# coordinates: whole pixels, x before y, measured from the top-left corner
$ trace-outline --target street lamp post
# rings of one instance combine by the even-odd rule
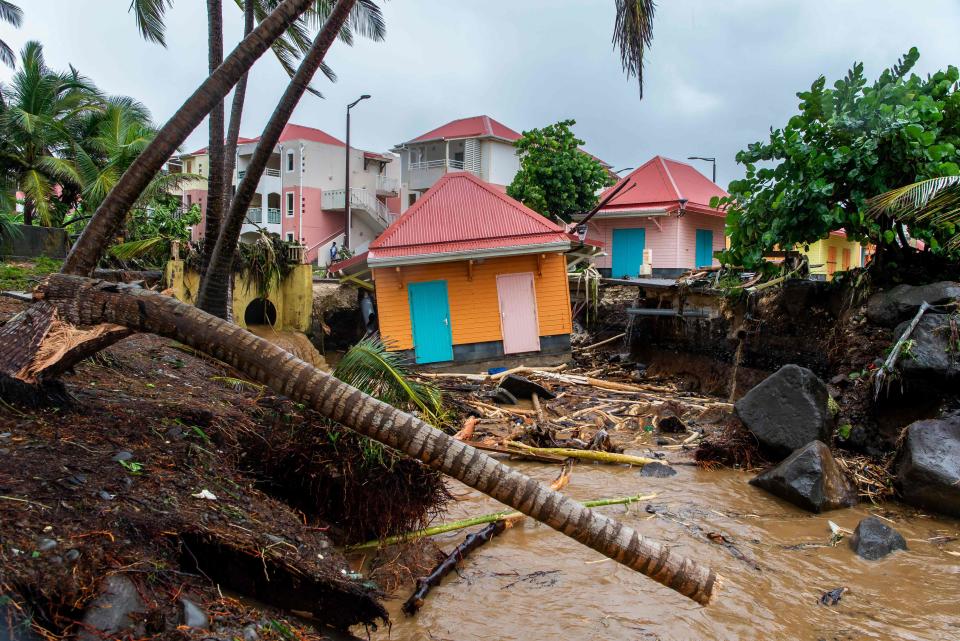
[[[692,156],[687,159],[694,160],[700,160],[710,162],[712,163],[712,182],[716,183],[716,157],[710,157]]]
[[[343,247],[349,249],[350,245],[351,223],[351,203],[350,180],[351,167],[350,166],[350,153],[351,149],[350,140],[350,110],[363,100],[371,98],[369,94],[365,94],[360,96],[357,100],[347,105],[346,114],[346,142],[345,175],[345,188],[344,190],[346,226]]]

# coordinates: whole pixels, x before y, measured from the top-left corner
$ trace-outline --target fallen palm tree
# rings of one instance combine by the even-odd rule
[[[554,491],[406,413],[366,395],[241,328],[171,298],[131,285],[107,283],[82,277],[59,274],[52,276],[36,290],[33,310],[45,306],[55,310],[62,321],[87,327],[106,323],[172,338],[228,363],[248,377],[318,411],[330,419],[419,460],[619,562],[702,604],[709,604],[717,584],[717,576],[710,568],[672,552],[669,548]],[[23,326],[14,319],[0,330],[0,346],[6,347],[22,335]],[[0,373],[15,377],[22,367],[9,368],[0,360]],[[38,344],[42,351],[45,331]]]

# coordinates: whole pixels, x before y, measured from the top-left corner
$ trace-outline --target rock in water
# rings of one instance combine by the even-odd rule
[[[530,399],[535,392],[541,400],[556,398],[555,394],[541,385],[521,376],[510,374],[501,381],[499,387],[508,391],[517,398]]]
[[[735,412],[747,428],[755,435],[763,449],[770,454],[783,457],[815,440],[829,442],[831,434],[827,387],[813,372],[805,368],[793,364],[784,366],[752,389],[735,404]]]
[[[777,466],[755,477],[750,483],[805,509],[815,512],[822,512],[856,505],[858,501],[856,489],[837,465],[828,447],[820,441],[814,441],[795,452]]]
[[[904,501],[913,505],[960,518],[960,415],[948,418],[917,421],[910,425],[898,460],[897,471],[897,485]]]
[[[77,638],[81,641],[98,641],[104,637],[112,638],[122,631],[132,626],[131,613],[145,611],[145,607],[133,582],[125,576],[120,574],[107,577],[101,586],[99,595],[87,609],[83,619],[83,628],[78,633]]]
[[[183,624],[191,628],[202,629],[208,628],[209,623],[209,619],[202,609],[184,596],[181,600],[183,611]]]
[[[664,478],[674,476],[677,474],[676,470],[669,466],[659,462],[651,462],[642,467],[639,474],[641,477]]]
[[[944,281],[921,286],[899,285],[889,290],[876,293],[868,300],[866,315],[869,321],[874,324],[889,327],[893,327],[902,321],[907,320],[915,315],[921,304],[925,301],[933,305],[949,302],[960,297],[960,283],[948,281]]]
[[[921,319],[909,338],[909,347],[902,352],[897,364],[904,380],[908,385],[923,386],[930,384],[951,386],[955,380],[960,379],[960,357],[955,348],[951,349],[951,316],[947,314],[936,314],[926,313]],[[904,321],[894,331],[893,336],[898,340],[909,325],[909,321]]]
[[[850,541],[851,548],[860,556],[868,560],[877,560],[896,550],[906,550],[907,546],[903,536],[876,517],[867,517],[858,524]]]

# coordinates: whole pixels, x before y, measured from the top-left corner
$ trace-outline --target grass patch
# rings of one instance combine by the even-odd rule
[[[39,257],[31,261],[16,261],[12,262],[0,261],[0,290],[28,291],[32,289],[40,279],[61,269],[62,261],[44,257]]]

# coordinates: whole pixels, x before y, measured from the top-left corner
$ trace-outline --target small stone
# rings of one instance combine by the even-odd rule
[[[665,478],[674,476],[677,474],[676,470],[669,466],[659,462],[651,462],[642,467],[639,474],[641,477],[658,478]]]
[[[81,554],[79,550],[75,549],[71,549],[66,552],[65,557],[67,561],[71,562],[75,561],[79,558]]]
[[[121,450],[116,453],[113,457],[112,460],[116,462],[127,461],[131,460],[133,458],[133,454],[129,451]]]
[[[4,439],[8,438],[13,435],[12,434],[11,432],[2,432],[4,433],[0,433],[0,439]]]
[[[243,641],[259,641],[259,635],[257,631],[257,626],[252,624],[247,626],[243,629]]]
[[[848,375],[839,374],[830,379],[830,382],[832,385],[839,386],[845,385],[849,379]]]
[[[209,620],[206,614],[195,604],[184,596],[180,599],[183,609],[183,624],[191,628],[202,629],[208,628]]]
[[[850,539],[850,546],[861,557],[868,560],[878,560],[896,550],[907,550],[905,538],[898,532],[876,517],[867,517],[860,521]]]
[[[54,564],[59,565],[63,563],[63,558],[57,555],[55,555],[51,557],[50,556],[49,561]]]
[[[116,495],[108,492],[102,489],[99,493],[99,497],[104,500],[111,500],[115,499]]]
[[[57,541],[49,538],[43,538],[38,541],[37,549],[42,552],[50,551],[58,546]]]
[[[660,446],[664,446],[669,445],[673,442],[671,440],[666,438],[660,437],[659,436],[656,440],[656,445]]]
[[[657,426],[661,433],[683,433],[687,431],[687,427],[681,419],[673,415],[663,417],[658,423]]]

